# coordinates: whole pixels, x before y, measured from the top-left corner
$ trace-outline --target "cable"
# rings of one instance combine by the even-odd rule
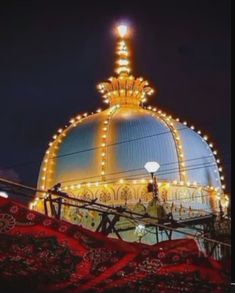
[[[213,163],[194,164],[185,168],[181,170],[183,171],[187,171],[201,169],[203,168],[217,166],[217,163],[215,162]],[[178,167],[177,167],[175,168],[174,168],[166,170],[160,172],[160,170],[157,175],[157,176],[162,175],[174,174],[178,172]],[[87,177],[83,178],[76,178],[63,181],[59,182],[61,183],[65,183],[69,182],[85,180],[90,179],[98,178],[102,177],[98,175],[98,176]],[[117,175],[125,173],[134,171],[143,170],[143,168],[139,168],[137,169],[132,169],[119,172],[111,173],[105,175],[107,176],[105,177],[118,174]],[[144,173],[136,174],[132,174],[127,177],[126,178],[141,176],[147,177],[146,172]],[[122,177],[121,177],[116,177],[112,179],[126,179]]]
[[[103,147],[101,146],[91,148],[82,150],[69,153],[56,156],[50,157],[49,156],[48,160],[52,160],[69,156],[77,154],[86,152],[93,151],[97,149],[101,149]],[[172,132],[170,131],[166,131],[164,132],[155,134],[139,138],[136,138],[132,140],[128,140],[106,145],[106,147],[114,146],[120,144],[126,143],[134,141],[151,137],[156,136],[167,134]],[[3,170],[16,167],[18,166],[32,164],[37,163],[42,161],[40,160],[41,161],[35,160],[34,161],[30,161],[8,166],[6,166],[2,168]],[[185,127],[181,129],[187,129],[189,128]],[[180,128],[179,130],[181,130]]]
[[[92,201],[84,200],[68,196],[66,199],[88,204],[89,205],[91,205],[91,207],[85,206],[82,208],[99,212],[106,212],[101,208],[105,208],[109,210],[109,214],[117,215],[128,219],[133,221],[134,220],[133,216],[137,216],[141,218],[141,222],[145,223],[148,225],[150,225],[168,230],[174,231],[190,236],[203,239],[209,242],[213,242],[219,244],[229,247],[231,247],[231,245],[227,243],[220,242],[220,241],[203,236],[197,236],[193,234],[170,227],[163,224],[156,223],[157,218],[152,216],[148,216],[148,218],[143,218],[143,215],[138,213],[126,210],[123,210],[123,212],[119,212],[115,207],[105,205],[100,203],[96,203],[96,201]],[[20,187],[38,192],[44,192],[44,191],[28,186],[21,184],[2,178],[0,178],[0,182],[7,183],[5,184],[11,185],[11,184],[15,186]],[[75,206],[77,205],[66,203],[67,202],[62,202],[63,205],[71,206],[71,205]],[[57,193],[52,191],[51,194],[58,195]],[[92,205],[96,205],[98,207],[93,208]],[[80,209],[82,207],[76,206]],[[155,221],[153,222],[149,221],[151,220]]]
[[[158,133],[142,137],[124,141],[118,142],[112,144],[106,145],[106,147],[110,147],[115,146],[117,145],[131,142],[152,137],[167,134],[172,132],[170,131],[166,131],[164,132]],[[95,147],[78,151],[60,155],[47,158],[50,160],[58,159],[77,154],[92,151],[102,148],[102,146],[97,146],[99,147]],[[35,160],[21,163],[3,167],[0,169],[5,170],[18,167],[30,165],[34,164],[41,163],[41,159],[39,160]],[[188,129],[190,128],[186,127],[183,127],[176,130],[180,131]]]
[[[138,171],[145,169],[143,167],[141,168],[130,169],[128,170],[122,171],[111,173],[106,174],[106,176],[114,175],[119,174]],[[201,157],[192,159],[185,160],[181,162],[185,162],[199,160],[206,158],[212,158],[212,156],[203,156],[205,157]],[[164,166],[174,164],[178,164],[178,162],[173,162],[171,163],[161,163],[161,166]],[[96,176],[81,178],[80,180],[95,178],[100,177],[99,175],[97,176]],[[74,179],[67,180],[69,181],[72,180],[70,181],[78,180],[78,178]],[[173,170],[177,170],[178,172],[178,166],[174,168],[173,169]],[[166,171],[172,170],[172,169],[170,169]],[[158,174],[160,173],[162,172],[158,172]],[[200,165],[202,164],[201,162]]]

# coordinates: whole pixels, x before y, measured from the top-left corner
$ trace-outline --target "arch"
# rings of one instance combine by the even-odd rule
[[[109,202],[114,200],[114,190],[112,188],[108,187],[103,187],[97,190],[95,195],[98,200],[102,202]]]

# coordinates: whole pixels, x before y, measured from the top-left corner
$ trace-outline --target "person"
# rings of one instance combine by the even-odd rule
[[[51,204],[53,206],[52,201],[56,200],[57,204],[58,204],[57,209],[53,208],[56,218],[60,219],[61,215],[61,213],[63,213],[64,208],[63,210],[62,206],[64,203],[64,198],[68,198],[69,197],[67,193],[61,191],[61,183],[58,183],[54,185],[51,190],[48,191],[49,193]],[[52,199],[51,195],[56,196],[57,196],[56,199]]]

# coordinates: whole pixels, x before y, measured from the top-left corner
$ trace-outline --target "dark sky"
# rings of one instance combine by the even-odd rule
[[[13,2],[7,1],[0,8],[0,87],[1,109],[0,121],[1,129],[0,158],[0,175],[19,180],[30,185],[35,185],[41,159],[52,136],[58,128],[65,125],[71,117],[79,113],[90,112],[102,106],[102,101],[96,90],[96,84],[113,74],[115,39],[112,33],[112,26],[119,20],[128,20],[134,27],[132,44],[134,51],[134,74],[146,77],[158,92],[157,96],[151,98],[150,104],[158,106],[167,112],[189,122],[207,134],[218,150],[225,169],[225,175],[228,191],[230,187],[230,5],[228,0],[206,0],[104,1],[23,1]]]

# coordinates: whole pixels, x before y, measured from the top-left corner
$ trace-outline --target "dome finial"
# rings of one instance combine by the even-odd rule
[[[117,76],[108,78],[108,81],[99,83],[97,87],[99,91],[104,99],[104,102],[112,106],[116,105],[125,106],[123,105],[138,107],[144,102],[146,101],[146,96],[152,95],[154,91],[148,84],[148,82],[141,77],[136,78],[131,74],[130,61],[130,52],[128,48],[128,38],[131,32],[131,28],[125,24],[121,23],[115,27],[115,32],[118,39],[117,44],[116,53],[118,57],[116,61],[116,66],[115,71],[117,74]]]
[[[126,39],[129,33],[129,29],[127,25],[125,24],[119,24],[116,28],[117,35],[118,37],[118,41],[117,46],[116,53],[118,56],[118,60],[116,61],[117,65],[116,72],[119,76],[124,75],[129,75],[130,71],[130,66],[129,68],[130,63],[129,58],[128,59],[130,53],[129,52]]]

